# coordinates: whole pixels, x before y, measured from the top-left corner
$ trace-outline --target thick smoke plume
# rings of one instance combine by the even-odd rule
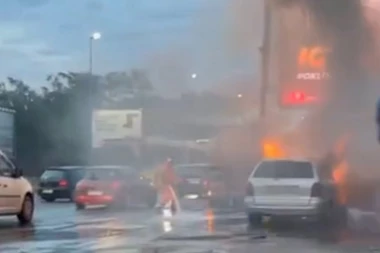
[[[306,15],[304,22],[307,18],[312,24],[311,33],[318,38],[318,43],[322,43],[331,50],[327,58],[328,70],[331,78],[327,84],[327,90],[328,102],[317,112],[311,112],[307,135],[313,144],[317,143],[324,150],[329,150],[340,137],[346,135],[350,136],[351,141],[347,148],[351,165],[359,165],[362,170],[366,170],[360,163],[358,156],[368,156],[368,164],[376,164],[380,161],[376,161],[377,146],[374,122],[375,98],[380,95],[378,87],[379,76],[374,76],[372,70],[378,60],[378,53],[376,37],[378,33],[368,17],[368,9],[362,5],[362,1],[358,0],[274,0],[275,4],[281,8],[301,7]],[[359,166],[349,166],[355,168]]]
[[[353,95],[358,103],[358,95],[363,94],[364,87],[368,81],[367,78],[369,69],[366,64],[369,55],[375,55],[374,40],[373,32],[365,15],[361,0],[276,0],[283,7],[288,7],[294,5],[302,6],[308,14],[314,25],[315,32],[331,50],[328,59],[329,71],[333,79],[330,92],[330,96],[334,97],[333,101],[337,101],[338,97],[345,107],[349,105],[346,103]]]

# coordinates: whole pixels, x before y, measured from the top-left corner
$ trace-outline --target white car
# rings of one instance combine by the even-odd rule
[[[34,199],[33,190],[31,185],[28,180],[25,179],[22,174],[22,171],[15,166],[12,162],[4,153],[0,151],[0,215],[3,216],[16,215],[21,225],[31,223],[33,218],[34,208]]]
[[[331,225],[337,222],[345,222],[346,209],[338,203],[337,190],[334,184],[331,180],[323,180],[319,174],[317,169],[311,162],[306,160],[276,159],[271,160],[263,160],[255,167],[248,180],[245,199],[244,200],[248,217],[248,221],[250,226],[260,225],[263,217],[274,217],[299,218],[318,221]]]

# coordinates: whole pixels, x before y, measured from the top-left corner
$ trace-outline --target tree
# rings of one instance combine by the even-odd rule
[[[145,71],[135,69],[129,72],[114,72],[108,73],[105,77],[106,88],[105,93],[105,98],[107,102],[108,100],[108,105],[112,104],[116,105],[125,105],[132,100],[136,101],[139,106],[143,106],[143,101],[149,92],[153,91],[153,87]]]
[[[130,73],[130,77],[132,80],[132,85],[134,92],[141,96],[143,96],[147,95],[147,93],[152,91],[153,89],[152,83],[150,81],[148,76],[146,72],[141,70],[135,69],[133,69]]]
[[[135,103],[137,98],[136,94],[145,94],[153,88],[145,72],[141,70],[135,70],[130,72],[111,72],[104,76],[91,75],[87,73],[69,72],[61,72],[46,76],[47,85],[43,86],[40,93],[37,92],[20,79],[10,77],[4,82],[0,82],[0,106],[11,108],[15,110],[16,145],[17,157],[21,166],[34,167],[35,176],[46,165],[69,164],[83,164],[88,162],[91,145],[91,132],[92,111],[97,108],[103,108],[105,104],[109,107],[129,107]]]

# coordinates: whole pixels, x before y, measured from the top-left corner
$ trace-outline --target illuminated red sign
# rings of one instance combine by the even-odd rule
[[[316,46],[314,47],[304,47],[299,50],[298,59],[298,68],[301,69],[308,69],[318,71],[325,71],[326,69],[326,56],[327,50],[322,47]]]
[[[302,91],[291,91],[283,94],[282,99],[282,104],[287,106],[300,105],[310,104],[314,103],[318,101],[318,97],[309,94]]]
[[[279,98],[281,106],[290,107],[296,106],[311,105],[321,102],[322,91],[325,87],[326,80],[330,77],[327,71],[327,62],[326,60],[328,51],[326,48],[319,46],[310,46],[306,47],[302,47],[298,50],[295,58],[293,67],[284,72],[286,78],[281,80],[280,89],[280,96]]]
[[[296,80],[307,80],[314,81],[325,80],[329,78],[329,73],[327,72],[326,57],[328,50],[324,48],[319,46],[313,47],[304,47],[300,49],[298,55],[297,69]]]

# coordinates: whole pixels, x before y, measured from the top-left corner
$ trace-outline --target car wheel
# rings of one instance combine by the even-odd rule
[[[334,221],[332,216],[333,212],[333,208],[334,210],[332,203],[330,203],[323,206],[323,207],[318,215],[318,220],[317,218],[318,226],[319,226],[323,229],[332,227],[333,224],[331,223]]]
[[[77,210],[81,210],[85,209],[85,205],[84,204],[76,203],[76,208]]]
[[[333,216],[334,224],[337,228],[346,228],[346,227],[348,224],[348,210],[346,206],[338,205],[335,208]]]
[[[22,206],[22,208],[20,212],[17,216],[19,223],[23,225],[31,223],[32,219],[33,219],[34,209],[34,202],[33,198],[30,194],[26,194],[28,195],[25,195],[24,200]]]
[[[248,225],[250,229],[253,228],[259,227],[262,223],[262,219],[261,215],[254,213],[249,213],[247,219],[248,217]]]
[[[347,225],[348,219],[348,211],[346,207],[335,203],[332,203],[326,208],[322,211],[320,215],[319,220],[320,225],[324,228],[334,229],[339,228],[343,228]]]

